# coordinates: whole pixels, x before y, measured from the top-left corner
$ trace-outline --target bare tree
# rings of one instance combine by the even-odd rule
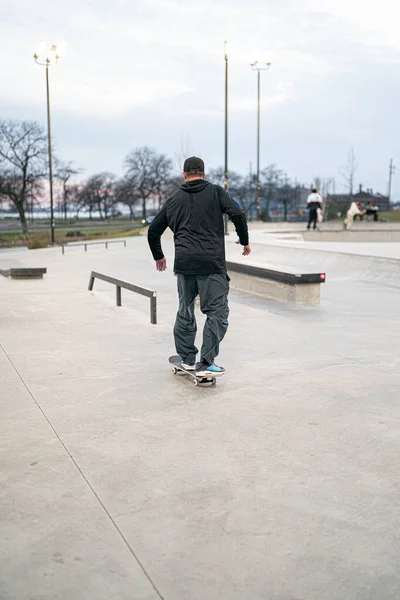
[[[282,184],[283,172],[277,168],[276,164],[270,164],[261,171],[260,184],[261,189],[260,192],[261,199],[263,206],[264,220],[269,220],[269,215],[270,203],[275,200],[277,200],[278,190]]]
[[[84,209],[88,209],[88,197],[85,191],[85,185],[74,184],[70,186],[69,195],[69,206],[74,209],[75,213],[75,218],[79,220],[79,213]]]
[[[232,197],[239,205],[242,208],[246,215],[248,214],[252,204],[254,200],[254,196],[252,192],[251,180],[249,175],[244,176],[234,171],[230,171],[229,176],[229,193]]]
[[[163,154],[160,154],[155,157],[154,164],[155,171],[156,177],[156,192],[158,199],[158,209],[160,210],[162,206],[168,197],[171,181],[172,161]]]
[[[284,213],[284,221],[287,221],[288,211],[289,207],[293,202],[295,198],[295,189],[290,185],[288,177],[284,173],[281,185],[276,189],[277,195],[277,201],[283,205]]]
[[[2,120],[0,124],[0,196],[8,198],[18,212],[23,233],[27,233],[26,211],[29,204],[33,205],[42,192],[41,180],[46,173],[47,147],[46,136],[42,127],[37,122]]]
[[[172,168],[172,164],[169,158],[162,154],[158,154],[154,149],[145,146],[136,149],[127,155],[124,162],[126,169],[126,176],[130,179],[142,202],[142,218],[146,220],[147,212],[147,204],[150,199],[156,200],[160,198],[160,190],[165,186]]]
[[[136,190],[135,185],[135,181],[130,177],[125,177],[117,181],[115,185],[115,202],[123,205],[128,207],[130,212],[130,218],[133,219],[134,217],[134,208],[140,201],[140,196]]]
[[[192,155],[189,132],[185,136],[181,136],[180,147],[178,152],[176,152],[174,156],[176,165],[179,172],[182,172],[185,159]]]
[[[164,192],[165,200],[175,192],[183,184],[183,180],[182,176],[171,176],[166,182]]]
[[[80,171],[72,166],[73,164],[71,161],[66,163],[60,161],[56,161],[56,169],[55,176],[57,180],[61,183],[61,200],[62,210],[64,214],[64,219],[67,220],[68,212],[68,208],[71,196],[73,189],[73,185],[71,181],[74,175],[77,175]]]
[[[354,149],[352,146],[348,152],[346,165],[341,169],[341,175],[345,182],[349,192],[349,196],[353,196],[354,186],[354,180],[358,165],[357,164]]]
[[[93,210],[98,210],[101,219],[107,219],[115,202],[114,187],[115,175],[108,172],[102,172],[91,176],[81,190],[80,195],[81,200],[89,211],[90,218],[91,220]]]
[[[214,184],[219,185],[223,187],[225,178],[224,172],[224,168],[223,167],[219,167],[217,168],[212,168],[207,171],[206,176],[207,181],[208,181]]]
[[[79,214],[81,210],[86,210],[89,214],[89,219],[92,220],[92,214],[96,207],[97,201],[90,186],[89,187],[87,182],[81,185],[77,185],[73,190],[74,194],[73,203],[76,213],[76,218],[79,218]]]
[[[0,195],[0,212],[4,212],[6,209],[7,201],[6,203],[7,199],[5,196]]]

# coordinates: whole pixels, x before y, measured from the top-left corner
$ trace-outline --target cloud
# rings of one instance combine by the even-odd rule
[[[173,156],[182,134],[189,132],[193,151],[203,150],[216,167],[223,159],[224,76],[223,41],[229,41],[230,158],[233,168],[244,171],[255,155],[256,76],[248,64],[254,56],[271,60],[272,66],[261,78],[263,158],[266,162],[279,162],[300,179],[308,180],[318,172],[332,175],[344,161],[349,147],[354,144],[360,156],[360,177],[373,179],[368,185],[383,187],[382,163],[400,152],[397,113],[400,91],[392,73],[400,61],[396,14],[393,0],[382,0],[378,5],[357,0],[271,0],[267,3],[263,0],[204,0],[201,7],[192,0],[183,3],[178,0],[74,0],[62,5],[43,0],[40,9],[28,0],[15,0],[0,7],[3,30],[1,42],[3,55],[11,58],[3,61],[3,85],[0,90],[1,115],[45,119],[44,73],[33,63],[32,52],[41,37],[51,43],[63,38],[68,42],[67,54],[51,72],[52,113],[58,145],[89,170],[106,169],[108,161],[115,169],[132,145],[150,144]],[[113,150],[107,159],[107,148]]]
[[[322,10],[326,13],[333,15],[347,23],[351,30],[354,41],[370,46],[370,44],[400,50],[400,42],[398,32],[398,9],[396,3],[391,0],[382,0],[378,3],[370,2],[366,2],[363,0],[325,0],[322,6],[320,2],[317,3],[311,0],[306,0],[301,3],[302,9],[306,14],[318,10]]]

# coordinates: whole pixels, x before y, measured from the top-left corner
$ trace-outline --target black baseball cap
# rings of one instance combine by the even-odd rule
[[[204,172],[205,168],[203,159],[193,156],[188,158],[187,158],[184,163],[183,170],[185,172]]]

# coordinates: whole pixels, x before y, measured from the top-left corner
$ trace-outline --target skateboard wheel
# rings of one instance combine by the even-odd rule
[[[212,378],[212,384],[215,385],[216,385],[216,378]]]
[[[198,379],[194,379],[193,381],[193,385],[198,386],[199,382]]]
[[[177,368],[175,367],[172,368],[172,372],[175,376],[177,373]]]

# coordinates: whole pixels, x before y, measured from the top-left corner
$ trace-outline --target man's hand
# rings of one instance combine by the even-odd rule
[[[243,251],[242,254],[243,256],[247,256],[251,253],[251,249],[250,245],[247,245],[243,247]],[[240,244],[240,240],[239,239],[234,243],[239,244]]]
[[[165,271],[167,267],[167,262],[165,257],[161,258],[163,259],[157,260],[156,261],[156,269],[161,272]]]

